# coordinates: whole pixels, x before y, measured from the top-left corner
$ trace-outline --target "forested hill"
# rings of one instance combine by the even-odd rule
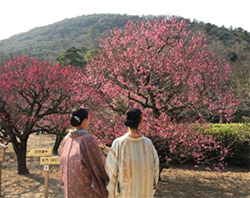
[[[96,39],[103,33],[107,31],[116,27],[120,28],[126,24],[128,20],[135,21],[139,19],[139,16],[118,15],[106,14],[95,14],[91,15],[86,15],[68,19],[46,26],[33,29],[25,33],[19,34],[12,37],[8,39],[0,41],[0,63],[1,59],[5,59],[16,55],[25,54],[53,61],[62,53],[66,51],[69,48],[73,46],[77,48],[85,47],[89,49],[92,49],[97,47]]]
[[[17,55],[24,54],[46,59],[54,62],[57,57],[71,47],[92,49],[97,48],[96,38],[100,37],[105,32],[116,27],[121,28],[129,20],[135,21],[149,17],[154,19],[154,16],[144,16],[144,17],[124,15],[104,14],[95,14],[91,15],[85,15],[74,18],[68,19],[46,26],[33,29],[25,33],[19,34],[5,40],[0,41],[0,62],[7,58]],[[206,34],[208,43],[212,50],[226,57],[230,61],[234,62],[246,58],[246,54],[250,56],[250,33],[240,28],[234,29],[229,29],[222,27],[218,27],[214,25],[201,22],[186,20],[193,32],[202,31]]]

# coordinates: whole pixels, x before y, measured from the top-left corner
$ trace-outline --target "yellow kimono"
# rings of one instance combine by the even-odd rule
[[[153,197],[155,192],[154,188],[158,182],[159,172],[159,159],[156,151],[150,139],[143,136],[138,138],[133,138],[128,136],[128,132],[126,134],[116,139],[113,143],[110,151],[107,157],[106,162],[105,168],[110,180],[107,189],[109,193],[109,197],[130,198],[149,198]]]

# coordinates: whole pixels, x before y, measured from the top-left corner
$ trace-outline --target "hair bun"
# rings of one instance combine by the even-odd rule
[[[88,118],[88,113],[87,109],[83,108],[79,108],[78,110],[72,113],[71,121],[70,122],[73,127],[80,126],[83,120]]]
[[[130,109],[126,114],[127,116],[125,122],[124,121],[125,126],[129,127],[133,129],[137,129],[139,124],[141,120],[142,111],[141,113],[140,109]]]

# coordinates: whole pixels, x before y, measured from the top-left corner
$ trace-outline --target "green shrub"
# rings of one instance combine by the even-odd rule
[[[231,124],[209,124],[207,129],[205,129],[205,133],[207,133],[212,134],[215,139],[221,141],[224,147],[229,148],[230,150],[231,155],[228,155],[225,159],[225,161],[230,165],[250,166],[250,124],[237,123],[233,123]]]
[[[190,133],[186,136],[181,129],[176,134],[176,130],[169,131],[165,135],[165,137],[155,136],[151,136],[150,138],[153,142],[158,152],[160,160],[160,169],[167,168],[171,164],[176,164],[193,163],[197,164],[197,159],[193,158],[192,152],[201,153],[204,159],[198,163],[199,167],[211,167],[211,169],[216,170],[212,165],[213,163],[216,167],[221,162],[225,162],[229,165],[246,166],[250,166],[250,124],[238,124],[234,123],[232,124],[209,124],[203,125],[197,124],[191,125],[191,129],[194,133]],[[201,148],[209,147],[214,148],[210,150]],[[210,135],[216,142],[211,141]],[[184,136],[186,138],[182,141],[180,141]],[[196,149],[201,149],[197,152]],[[178,130],[179,125],[176,129]],[[174,149],[170,150],[174,147]]]

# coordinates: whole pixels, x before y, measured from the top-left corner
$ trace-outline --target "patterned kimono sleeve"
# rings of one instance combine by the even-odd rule
[[[159,158],[156,150],[153,144],[152,145],[153,156],[154,168],[154,177],[155,185],[159,184],[158,183],[159,177]]]
[[[107,173],[109,177],[109,182],[107,186],[107,189],[109,193],[109,197],[110,197],[114,198],[116,195],[117,178],[118,176],[118,164],[119,158],[118,160],[119,150],[119,142],[116,140],[115,140],[112,145],[110,150],[107,156],[105,167]]]
[[[105,157],[101,149],[99,148],[98,143],[94,138],[91,138],[88,142],[90,153],[91,151],[91,156],[88,157],[92,159],[91,161],[90,159],[92,169],[96,170],[97,173],[101,178],[104,182],[106,182],[108,181],[108,177],[105,170]]]
[[[108,191],[107,193],[106,184],[108,181],[108,175],[106,174],[105,167],[105,157],[98,145],[97,141],[90,135],[85,135],[82,142],[81,143],[81,151],[83,156],[82,161],[85,166],[90,170],[91,176],[92,183],[91,186],[100,197],[107,197]]]

